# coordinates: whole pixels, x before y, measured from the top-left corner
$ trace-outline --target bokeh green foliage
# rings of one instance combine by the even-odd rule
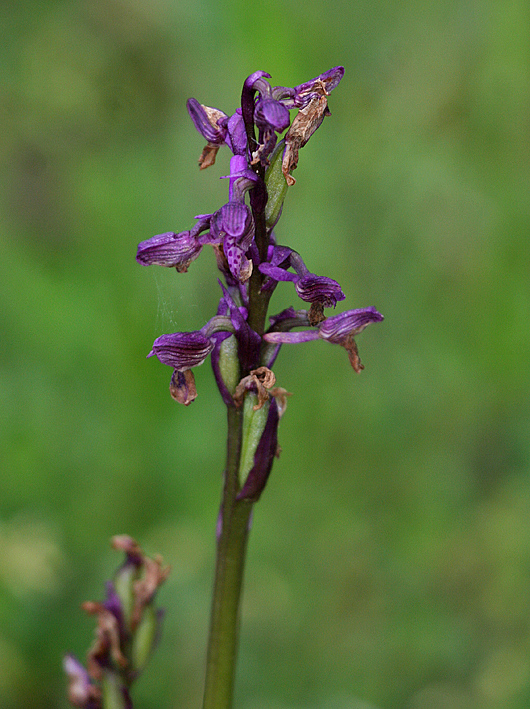
[[[134,535],[150,555],[159,551],[174,570],[159,596],[167,614],[162,644],[135,692],[138,708],[200,706],[217,509],[224,452],[224,411],[207,364],[197,371],[198,400],[187,410],[169,399],[169,368],[144,357],[159,333],[199,328],[213,313],[219,296],[213,255],[205,252],[185,275],[135,264],[136,243],[159,232],[189,228],[195,214],[212,212],[225,200],[228,154],[204,174],[195,167],[203,144],[184,111],[188,95],[229,112],[236,107],[243,78],[256,69],[268,70],[277,84],[294,85],[340,63],[347,75],[329,100],[332,114],[303,151],[277,232],[278,240],[300,251],[311,269],[342,283],[348,308],[375,305],[387,318],[358,337],[365,371],[356,377],[342,349],[319,342],[283,349],[275,369],[279,384],[294,393],[280,428],[282,453],[255,513],[247,567],[237,705],[244,709],[525,709],[530,705],[529,330],[528,260],[530,152],[528,5],[522,0],[419,2],[252,2],[101,0],[6,3],[2,8],[1,151],[1,330],[0,705],[4,709],[66,707],[60,663],[63,651],[85,655],[94,623],[78,609],[82,600],[102,598],[104,581],[120,561],[107,542],[116,532]],[[298,301],[286,285],[273,297],[273,313]]]

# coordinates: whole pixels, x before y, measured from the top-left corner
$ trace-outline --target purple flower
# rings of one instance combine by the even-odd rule
[[[295,87],[295,95],[294,104],[300,108],[285,137],[285,148],[282,163],[282,170],[288,186],[292,186],[296,182],[290,173],[297,167],[299,150],[305,145],[313,134],[320,126],[325,116],[330,114],[327,105],[327,97],[332,89],[339,83],[344,73],[343,67],[336,67],[305,83]]]
[[[323,339],[342,346],[347,350],[353,368],[359,373],[363,367],[359,358],[354,336],[358,334],[371,323],[383,320],[383,316],[373,307],[346,311],[338,315],[329,317],[324,320],[319,324],[317,329],[298,332],[274,331],[264,334],[264,340],[269,343],[280,344],[289,343],[294,344],[319,339]]]
[[[215,346],[215,339],[202,331],[182,332],[163,335],[156,339],[153,344],[153,348],[147,357],[155,356],[164,364],[173,367],[174,371],[171,379],[169,388],[172,398],[178,402],[187,406],[198,397],[194,378],[191,368],[202,364]]]
[[[210,229],[211,238],[218,243],[222,241],[224,254],[227,260],[230,271],[237,280],[244,282],[250,277],[252,270],[252,264],[247,258],[245,254],[249,247],[254,235],[254,228],[251,211],[247,205],[239,201],[230,201],[218,210],[212,217]]]
[[[323,73],[311,80],[295,87],[294,89],[296,105],[300,107],[307,105],[315,96],[320,95],[324,92],[327,96],[338,84],[344,75],[344,67],[338,66]]]
[[[159,337],[154,341],[152,349],[147,357],[155,356],[164,364],[168,365],[181,372],[193,368],[202,364],[213,349],[214,343],[211,338],[204,335],[202,331],[195,331],[193,332],[179,332],[171,334],[166,334]]]
[[[197,258],[202,250],[202,246],[190,231],[177,233],[169,232],[155,236],[138,244],[136,260],[140,265],[157,265],[169,267],[175,267],[178,272],[186,272],[191,262]]]
[[[64,656],[63,664],[63,668],[68,678],[68,699],[75,707],[79,707],[83,709],[100,709],[101,705],[101,692],[97,686],[93,684],[87,671],[74,655],[68,654]]]
[[[218,109],[202,105],[194,97],[187,100],[187,106],[188,112],[197,130],[209,143],[219,146],[225,143],[226,133],[226,129],[219,123],[224,119],[229,118],[226,114]]]
[[[320,310],[324,307],[335,307],[337,302],[346,299],[339,283],[330,278],[310,273],[299,254],[292,250],[282,246],[274,246],[270,263],[259,264],[259,271],[276,281],[290,281],[294,283],[298,296],[303,300],[312,304],[321,306]],[[292,273],[286,270],[290,267],[294,268],[297,273]],[[266,289],[271,287],[266,285]]]

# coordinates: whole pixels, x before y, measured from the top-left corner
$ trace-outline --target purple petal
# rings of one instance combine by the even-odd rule
[[[277,132],[281,132],[289,126],[290,122],[290,116],[289,112],[282,103],[273,99],[264,99],[259,101],[256,105],[254,113],[254,118],[255,122],[258,127],[269,127]]]
[[[304,100],[303,97],[309,95],[309,99],[312,91],[323,84],[326,92],[329,93],[338,85],[344,74],[344,68],[340,65],[329,70],[309,81],[295,87],[296,96],[298,100]]]
[[[317,276],[313,274],[310,274],[298,280],[295,287],[298,295],[302,300],[312,303],[320,303],[325,307],[335,307],[336,303],[345,299],[345,296],[341,289],[340,284],[330,278],[322,276]]]
[[[254,464],[249,472],[246,480],[236,499],[240,500],[244,499],[252,501],[257,501],[261,495],[264,489],[271,471],[275,455],[278,447],[277,440],[277,434],[279,419],[277,403],[274,396],[270,402],[267,420],[264,430],[255,452],[254,459]]]
[[[269,263],[264,263],[259,265],[259,271],[265,275],[277,281],[289,282],[295,282],[295,283],[299,280],[299,276],[297,274],[289,272],[282,268],[280,268]]]
[[[250,210],[243,202],[233,201],[224,205],[213,215],[210,227],[215,238],[224,233],[229,234],[237,238],[245,235],[250,229],[252,225],[252,218]]]
[[[213,342],[199,331],[192,332],[180,332],[172,334],[165,334],[156,339],[153,344],[153,348],[148,357],[155,355],[161,362],[170,366],[179,371],[183,371],[202,364],[215,345]]]
[[[227,131],[226,142],[233,154],[243,156],[246,154],[247,142],[247,138],[243,119],[241,109],[238,109],[225,123]]]
[[[238,280],[247,281],[251,272],[249,263],[242,248],[238,244],[235,237],[227,234],[223,241],[223,250],[226,257],[231,274]]]
[[[219,126],[219,122],[223,119],[228,117],[220,110],[203,106],[194,97],[187,100],[187,106],[188,112],[198,132],[210,143],[216,145],[220,145],[225,142],[226,130]]]
[[[277,266],[281,266],[289,260],[290,264],[290,258],[294,251],[288,247],[276,245],[272,246],[272,257],[269,259],[272,265]]]
[[[203,248],[191,234],[189,230],[179,233],[169,232],[155,236],[142,242],[138,246],[136,261],[142,265],[157,265],[169,267],[175,267],[184,271],[192,261],[197,258]]]
[[[273,332],[267,333],[262,337],[266,342],[280,344],[295,344],[319,339],[319,332],[315,329],[310,331],[288,332]]]
[[[366,326],[374,322],[382,321],[383,317],[373,306],[366,308],[346,311],[340,314],[326,318],[319,326],[319,336],[333,343],[340,344],[350,335],[355,335],[362,331]]]

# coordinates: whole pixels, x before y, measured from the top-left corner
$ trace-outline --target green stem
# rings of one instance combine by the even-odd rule
[[[207,665],[203,709],[229,709],[232,705],[238,640],[240,604],[245,557],[252,504],[247,501],[237,501],[236,497],[240,486],[238,472],[241,449],[242,427],[242,410],[228,407],[228,439],[227,460],[222,505],[222,526],[217,545],[217,556],[207,658]]]

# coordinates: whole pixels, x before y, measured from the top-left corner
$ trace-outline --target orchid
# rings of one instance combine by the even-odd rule
[[[199,158],[200,170],[214,165],[218,151],[227,147],[231,153],[227,201],[214,211],[197,215],[195,225],[182,232],[164,232],[139,243],[136,257],[138,264],[170,267],[183,274],[209,246],[215,253],[221,291],[216,313],[198,331],[163,334],[156,338],[147,356],[171,367],[170,394],[178,402],[188,406],[198,398],[193,371],[210,357],[216,383],[228,414],[227,462],[223,478],[223,495],[217,525],[217,557],[203,709],[229,709],[232,701],[237,643],[237,627],[246,547],[253,506],[264,492],[275,458],[279,456],[278,433],[280,419],[285,413],[289,392],[277,384],[272,369],[282,345],[322,339],[345,348],[355,371],[363,369],[354,338],[368,325],[384,319],[373,306],[330,315],[324,311],[345,300],[345,293],[336,279],[311,272],[297,251],[277,243],[275,230],[281,216],[287,191],[296,183],[291,173],[297,167],[300,151],[329,115],[328,99],[343,77],[344,69],[338,66],[294,87],[272,86],[268,72],[257,70],[244,81],[240,105],[231,113],[189,99],[186,107],[196,129],[207,142]],[[118,639],[122,637],[123,605],[117,583],[108,587],[108,600],[93,611],[109,623],[108,648],[113,665],[128,682],[131,666]],[[93,685],[94,672],[86,673],[71,656],[64,666],[70,678],[70,698],[83,697],[76,706],[100,709],[98,687]],[[276,288],[282,283],[292,283],[298,298],[311,305],[309,311],[289,308],[269,317],[270,327],[266,327],[269,301]],[[103,709],[131,709],[127,682],[121,698]]]

